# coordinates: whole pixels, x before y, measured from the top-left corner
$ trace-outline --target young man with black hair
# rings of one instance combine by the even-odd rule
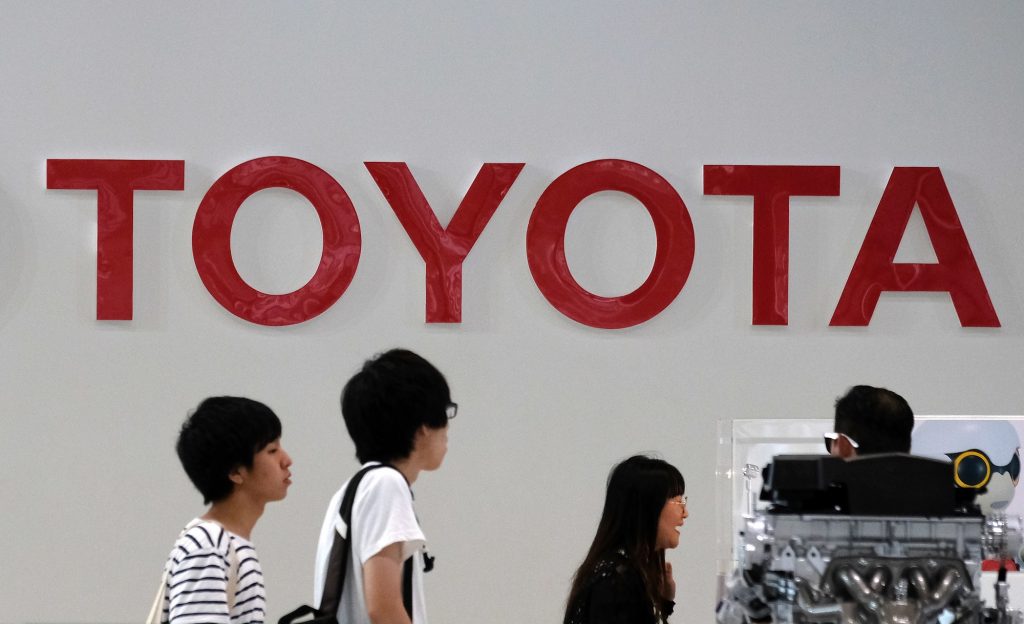
[[[181,429],[176,446],[177,453],[188,476],[210,506],[206,513],[188,524],[171,551],[166,567],[167,582],[162,621],[171,624],[261,624],[265,618],[265,595],[261,566],[249,537],[267,502],[284,499],[290,484],[291,458],[280,445],[281,423],[273,411],[261,403],[242,397],[212,397],[203,401],[186,420]]]
[[[859,456],[889,452],[910,453],[911,435],[914,425],[913,412],[904,398],[888,389],[862,385],[853,387],[835,402],[834,432],[825,434],[826,448],[830,454],[848,459]]]
[[[351,515],[351,535],[338,514],[348,482],[334,495],[328,506],[317,549],[314,588],[314,604],[322,608],[329,557],[337,533],[351,544],[337,618],[343,624],[427,624],[422,578],[425,565],[425,537],[415,516],[411,487],[421,472],[439,469],[447,451],[448,420],[455,417],[457,405],[451,401],[449,387],[443,375],[427,361],[411,351],[395,349],[371,358],[345,385],[341,399],[342,414],[362,467],[381,466],[366,472],[356,489]]]

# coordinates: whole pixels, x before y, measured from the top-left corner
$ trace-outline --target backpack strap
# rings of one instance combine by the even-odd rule
[[[351,478],[345,488],[339,508],[339,516],[345,528],[345,538],[336,530],[328,558],[323,590],[318,609],[305,604],[278,619],[278,624],[295,624],[301,620],[301,624],[339,624],[336,619],[347,572],[347,564],[351,551],[351,540],[354,533],[351,520],[354,501],[360,482],[367,472],[384,467],[399,470],[392,465],[382,463],[364,467]],[[412,617],[412,556],[405,561],[403,572],[403,605],[411,621]],[[424,553],[425,571],[433,567],[433,559]],[[310,615],[312,619],[302,620]]]
[[[320,613],[335,614],[339,606],[347,572],[347,562],[350,556],[353,533],[352,514],[354,499],[361,481],[367,472],[380,468],[389,468],[398,471],[394,466],[382,463],[364,467],[352,477],[346,487],[339,509],[339,515],[346,528],[346,537],[342,538],[339,534],[335,534],[328,560],[323,593],[319,609]],[[403,606],[412,620],[412,557],[405,561],[403,569]]]
[[[412,620],[412,601],[413,569],[413,557],[410,557],[404,561],[403,570],[403,580],[402,584],[403,604],[411,622]]]

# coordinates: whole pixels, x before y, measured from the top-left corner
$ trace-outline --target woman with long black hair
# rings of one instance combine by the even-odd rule
[[[680,528],[688,516],[685,493],[685,481],[677,468],[662,460],[639,455],[624,460],[613,469],[608,479],[606,499],[596,535],[584,560],[574,576],[563,624],[664,624],[674,608],[675,586],[670,564],[665,561],[665,549],[678,547]]]

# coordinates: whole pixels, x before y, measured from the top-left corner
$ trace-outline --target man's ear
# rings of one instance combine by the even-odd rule
[[[839,456],[845,459],[849,459],[857,456],[856,450],[845,436],[840,436],[836,441]]]
[[[426,425],[421,425],[416,431],[414,435],[412,451],[415,451],[419,445],[421,441],[427,433],[426,429],[427,429]]]
[[[229,473],[228,478],[236,485],[240,485],[244,482],[243,465],[235,468]]]

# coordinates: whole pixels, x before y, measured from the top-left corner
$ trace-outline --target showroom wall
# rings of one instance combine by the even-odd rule
[[[679,588],[676,622],[710,622],[722,562],[715,505],[720,422],[735,418],[829,418],[834,398],[858,382],[890,387],[922,414],[1020,414],[1024,403],[1024,298],[1023,123],[1024,4],[871,3],[602,2],[426,3],[342,2],[185,4],[108,2],[0,3],[0,317],[2,428],[0,622],[130,622],[145,616],[176,532],[204,507],[173,455],[175,435],[188,410],[209,394],[241,394],[268,403],[281,417],[295,481],[287,499],[268,507],[253,536],[265,571],[270,620],[312,598],[313,553],[326,502],[357,465],[337,405],[341,386],[368,356],[397,345],[417,350],[445,372],[459,406],[444,467],[415,483],[417,511],[438,566],[426,579],[429,617],[439,623],[559,621],[570,579],[594,533],[610,466],[635,452],[657,453],[685,474],[691,514],[672,560]],[[271,165],[271,183],[232,178],[230,172],[251,160]],[[428,204],[439,227],[418,229],[398,216]],[[274,297],[270,312],[247,308],[238,283]],[[485,219],[439,234],[462,208]],[[146,161],[156,169],[109,168],[95,160]],[[391,163],[392,189],[367,163]],[[239,279],[216,281],[232,263]],[[576,167],[598,161],[588,178]],[[742,174],[769,175],[757,185]]]

